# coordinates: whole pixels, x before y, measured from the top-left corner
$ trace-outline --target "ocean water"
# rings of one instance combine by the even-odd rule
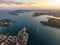
[[[31,16],[33,15],[33,12],[29,12],[19,13],[18,15],[14,15],[8,14],[8,11],[1,11],[3,12],[2,14],[0,10],[0,19],[10,19],[16,21],[16,23],[13,23],[8,26],[9,27],[4,27],[1,29],[0,30],[0,34],[1,34],[9,30],[10,30],[10,33],[12,36],[17,35],[17,34],[20,30],[21,29],[24,27],[26,27],[27,30],[29,35],[28,45],[60,45],[60,29],[47,26],[43,26],[40,22],[41,21],[47,21],[48,20],[47,17],[54,17],[52,16],[45,15],[36,17]]]

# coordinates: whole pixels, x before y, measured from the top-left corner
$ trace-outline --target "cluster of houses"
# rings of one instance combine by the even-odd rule
[[[16,36],[10,36],[9,33],[5,34],[0,34],[0,45],[27,45],[29,35],[28,34],[26,28],[23,28],[23,30],[22,28]]]

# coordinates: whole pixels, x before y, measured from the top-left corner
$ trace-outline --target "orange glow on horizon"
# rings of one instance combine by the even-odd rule
[[[17,9],[15,8],[22,9],[41,9],[52,10],[50,9],[54,10],[54,9],[56,10],[60,10],[60,0],[52,0],[48,1],[39,3],[35,3],[27,4],[10,4],[4,3],[0,4],[0,8],[3,9]]]

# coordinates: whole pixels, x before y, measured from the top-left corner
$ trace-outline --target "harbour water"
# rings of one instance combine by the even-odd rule
[[[12,36],[17,35],[17,34],[20,30],[21,29],[24,27],[26,27],[27,30],[29,35],[28,45],[60,45],[60,29],[52,27],[42,25],[40,22],[41,21],[47,21],[48,20],[47,17],[54,17],[52,16],[45,15],[36,17],[31,16],[33,15],[33,12],[29,12],[19,13],[18,15],[14,15],[8,14],[8,11],[1,13],[0,14],[0,19],[10,19],[16,21],[16,23],[13,23],[8,26],[9,27],[4,27],[1,29],[0,30],[0,34],[1,34],[9,30],[10,30],[10,33]]]

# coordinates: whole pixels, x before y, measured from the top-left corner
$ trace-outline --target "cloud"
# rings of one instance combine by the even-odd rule
[[[18,5],[23,4],[27,4],[24,2],[20,2],[12,1],[0,0],[0,4],[4,4],[2,3],[9,4],[20,4]]]
[[[0,9],[60,9],[60,5],[59,7],[60,3],[57,3],[57,5],[55,4],[56,2],[56,0],[54,4],[54,0],[53,1],[51,0],[50,1],[48,0],[41,2],[37,3],[39,2],[32,2],[28,3],[22,2],[12,1],[0,0]],[[58,0],[58,2],[59,2],[59,1]],[[59,5],[58,6],[58,4],[59,4]]]

